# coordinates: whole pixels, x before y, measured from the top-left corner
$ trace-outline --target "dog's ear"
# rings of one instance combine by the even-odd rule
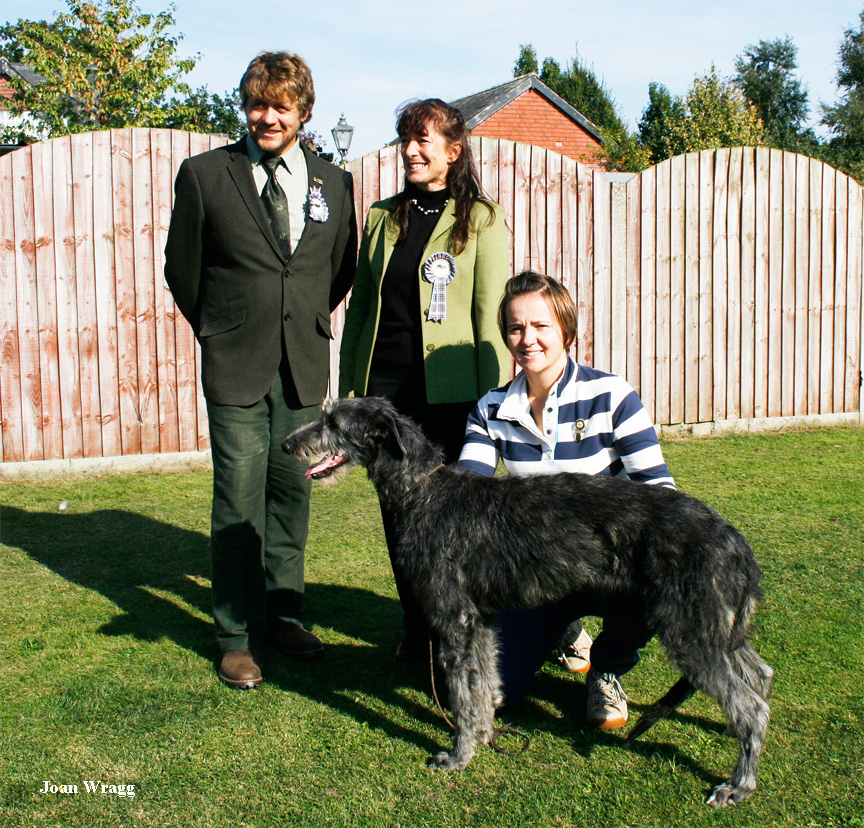
[[[398,459],[407,456],[408,452],[403,442],[399,431],[398,422],[398,418],[388,411],[381,411],[378,418],[380,423],[379,430],[383,441],[393,456]]]

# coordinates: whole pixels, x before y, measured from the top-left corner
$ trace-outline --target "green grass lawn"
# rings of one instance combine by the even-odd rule
[[[592,732],[584,723],[585,683],[550,664],[535,678],[530,697],[507,721],[532,737],[531,749],[522,755],[500,755],[484,747],[463,773],[430,772],[424,759],[447,744],[447,731],[430,696],[428,666],[396,667],[390,657],[400,638],[400,616],[373,491],[361,470],[336,489],[315,489],[307,562],[307,615],[328,649],[325,660],[304,665],[265,654],[266,685],[256,692],[237,692],[220,685],[213,670],[216,649],[209,616],[209,474],[137,475],[1,487],[0,505],[0,826],[271,826],[275,828],[466,826],[600,826],[864,826],[864,730],[862,726],[862,471],[864,432],[855,428],[664,442],[664,453],[680,488],[705,500],[741,529],[762,563],[765,600],[756,620],[755,646],[777,672],[769,735],[756,795],[739,806],[717,812],[702,803],[712,786],[730,773],[738,750],[715,703],[698,694],[629,748],[620,733]],[[635,714],[661,694],[675,678],[654,641],[625,683]],[[85,781],[134,787],[134,797],[85,790]],[[42,793],[46,784],[79,786],[79,793]]]

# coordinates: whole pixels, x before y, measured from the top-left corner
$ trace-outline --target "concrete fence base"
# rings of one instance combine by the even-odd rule
[[[68,478],[90,478],[111,475],[142,473],[157,473],[201,471],[213,468],[210,451],[159,454],[36,461],[13,463],[0,463],[0,483],[7,482],[41,481]]]
[[[22,462],[18,463],[0,463],[0,482],[31,482],[70,478],[83,478],[122,474],[203,471],[213,469],[210,452],[194,452]],[[858,412],[840,414],[725,420],[691,424],[660,425],[655,428],[662,438],[704,437],[752,433],[776,433],[824,427],[860,427],[864,424]]]
[[[777,433],[827,427],[862,427],[862,420],[858,411],[850,413],[780,417],[731,419],[691,424],[669,424],[657,426],[658,436],[667,438],[720,436],[731,434],[764,433]]]

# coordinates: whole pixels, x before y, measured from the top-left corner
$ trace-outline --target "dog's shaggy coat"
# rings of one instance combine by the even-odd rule
[[[646,711],[627,738],[632,739],[668,713],[697,688],[719,702],[740,745],[738,762],[730,779],[714,788],[708,800],[716,808],[740,801],[755,790],[758,764],[768,725],[772,669],[761,660],[748,641],[749,620],[760,594],[758,564],[743,537],[706,505],[676,490],[603,476],[572,474],[525,477],[482,477],[441,465],[442,455],[409,419],[402,417],[385,399],[342,399],[326,404],[321,418],[287,437],[282,448],[301,459],[326,456],[307,471],[307,476],[322,480],[356,465],[364,465],[381,499],[395,516],[399,540],[396,555],[438,635],[456,731],[452,750],[431,757],[433,767],[462,769],[468,764],[477,745],[489,742],[493,735],[494,708],[502,693],[497,670],[495,615],[502,609],[534,607],[559,600],[585,587],[630,593],[645,604],[649,625],[660,639],[672,665],[682,676],[665,697]]]

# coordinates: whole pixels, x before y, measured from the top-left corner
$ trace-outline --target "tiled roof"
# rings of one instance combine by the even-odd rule
[[[472,129],[527,91],[533,89],[541,95],[595,138],[602,143],[602,139],[599,129],[583,115],[540,80],[538,76],[532,73],[478,93],[451,102],[463,115],[468,129]]]
[[[3,57],[0,57],[0,76],[4,76],[8,78],[19,77],[31,85],[37,85],[45,81],[45,77],[33,70],[25,64],[12,62]]]

